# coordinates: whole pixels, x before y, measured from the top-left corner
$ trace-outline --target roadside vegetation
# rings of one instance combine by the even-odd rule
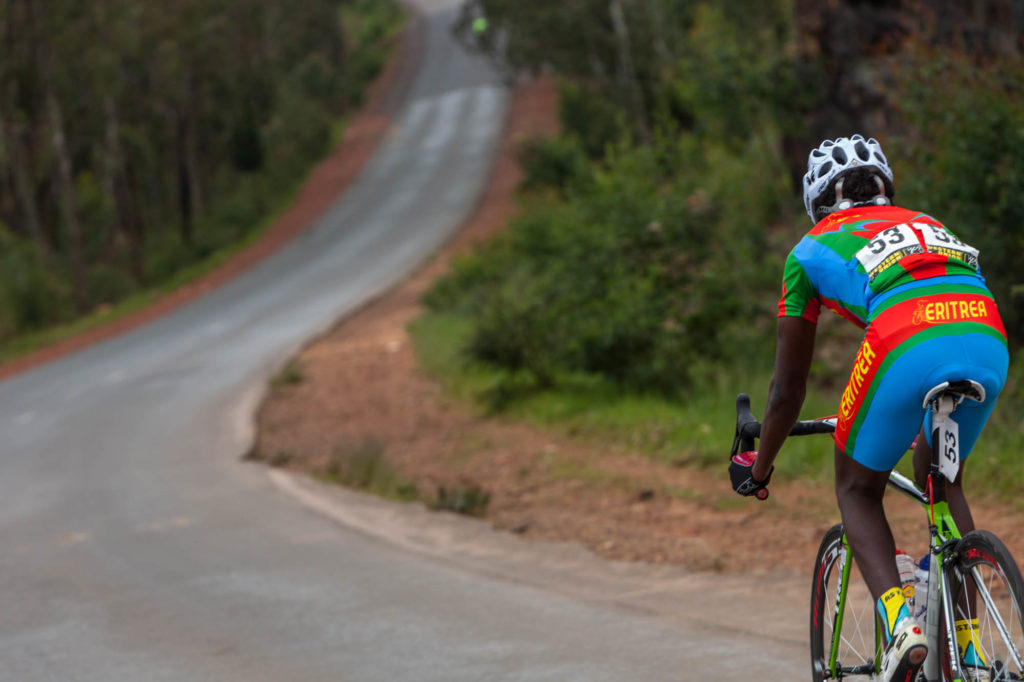
[[[614,439],[646,455],[682,465],[720,465],[730,442],[736,392],[750,392],[756,412],[762,408],[774,351],[775,306],[784,256],[809,225],[798,186],[808,151],[823,138],[862,132],[882,140],[896,171],[897,203],[935,214],[981,251],[983,271],[996,294],[1015,352],[1024,338],[1024,281],[1015,262],[1024,250],[1024,99],[1020,16],[1008,2],[990,3],[993,12],[982,16],[951,2],[931,3],[924,22],[897,3],[819,3],[798,21],[792,1],[586,2],[555,6],[531,0],[471,0],[463,8],[463,38],[510,70],[553,70],[561,77],[561,136],[531,143],[523,154],[522,210],[506,232],[458,262],[423,298],[429,312],[412,326],[422,364],[483,412],[505,414],[600,442]],[[1007,496],[1020,489],[1024,472],[1011,464],[1021,447],[1024,361],[1015,360],[1007,389],[972,462],[973,478]],[[806,416],[833,413],[856,347],[857,332],[824,320]],[[824,478],[831,469],[830,447],[817,438],[788,442],[781,474]],[[481,35],[469,29],[475,17],[486,16],[491,29]],[[830,33],[842,21],[859,30]]]
[[[0,75],[0,359],[24,351],[136,308],[214,267],[255,237],[290,199],[311,168],[343,134],[345,113],[361,102],[366,85],[380,69],[404,14],[392,0],[317,0],[293,4],[278,0],[193,0],[176,4],[173,13],[158,5],[112,0],[46,6],[27,0],[0,1],[0,30],[6,47]]]

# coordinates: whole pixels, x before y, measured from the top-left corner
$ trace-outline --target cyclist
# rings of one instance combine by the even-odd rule
[[[817,319],[822,305],[866,330],[839,406],[835,440],[835,490],[846,534],[886,629],[887,646],[883,655],[881,681],[913,679],[927,654],[927,639],[906,605],[894,559],[895,545],[882,503],[888,475],[920,430],[914,456],[915,478],[923,488],[930,461],[930,428],[923,428],[925,392],[945,380],[975,380],[987,390],[984,403],[963,403],[954,416],[959,429],[961,462],[967,458],[1005,382],[1008,360],[1005,332],[995,303],[978,268],[978,251],[958,239],[951,231],[929,215],[892,205],[893,174],[877,140],[855,136],[824,141],[810,153],[803,185],[804,206],[816,226],[799,241],[786,260],[779,311],[775,368],[764,413],[759,452],[741,453],[733,458],[729,471],[737,493],[755,495],[768,485],[776,456],[800,412],[813,353]],[[965,666],[979,679],[989,678],[974,622],[957,622],[957,636]],[[947,486],[949,505],[961,533],[975,528],[962,488],[963,464],[955,480]]]

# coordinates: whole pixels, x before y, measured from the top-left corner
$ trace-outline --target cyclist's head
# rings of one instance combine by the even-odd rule
[[[805,207],[812,221],[816,223],[831,212],[859,205],[890,205],[893,194],[893,174],[878,142],[874,138],[866,140],[859,134],[848,138],[844,137],[824,141],[810,153],[808,160],[808,170],[804,177],[803,192]]]

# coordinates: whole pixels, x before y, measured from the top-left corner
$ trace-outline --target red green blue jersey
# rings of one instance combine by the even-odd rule
[[[856,461],[876,471],[892,470],[921,425],[925,392],[942,381],[968,379],[979,381],[986,389],[986,403],[957,411],[963,458],[969,454],[1005,381],[1008,361],[1005,332],[996,305],[978,269],[978,250],[965,243],[935,219],[923,213],[900,208],[871,206],[835,212],[824,219],[800,240],[786,259],[779,317],[800,317],[816,323],[822,305],[867,330],[839,404],[835,438],[837,446]]]
[[[802,238],[786,259],[779,317],[793,316],[802,317],[816,323],[822,305],[863,328],[882,309],[889,293],[907,285],[938,277],[953,277],[948,284],[986,287],[978,269],[978,251],[957,238],[955,234],[932,217],[920,212],[889,206],[846,209],[830,214]],[[959,316],[960,309],[942,312]]]

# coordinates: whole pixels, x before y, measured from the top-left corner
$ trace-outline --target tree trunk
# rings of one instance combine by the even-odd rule
[[[644,107],[642,94],[632,59],[632,51],[629,32],[622,6],[621,0],[610,0],[609,8],[615,35],[617,50],[617,74],[620,87],[626,96],[631,113],[645,143],[650,141],[650,132]]]
[[[46,91],[47,106],[50,118],[53,150],[57,167],[57,184],[60,206],[68,234],[68,254],[75,294],[76,303],[80,312],[86,312],[90,308],[91,298],[88,287],[83,241],[83,230],[78,216],[71,159],[65,136],[62,111],[53,89],[48,85]]]
[[[177,124],[176,156],[177,166],[178,196],[181,240],[184,245],[191,248],[194,244],[193,225],[193,207],[192,186],[190,181],[187,144],[187,127],[186,117],[179,113]]]
[[[110,200],[115,208],[115,238],[118,247],[127,252],[128,267],[136,282],[140,282],[144,275],[144,255],[142,247],[143,223],[132,189],[125,180],[125,162],[120,141],[120,122],[116,105],[112,96],[108,94],[104,101],[105,116],[106,120],[104,165],[105,171],[104,186]]]
[[[196,120],[196,113],[194,108],[196,99],[195,93],[192,94],[186,121],[186,136],[185,140],[186,162],[186,168],[194,215],[202,216],[204,212],[204,205],[198,156],[198,124]]]
[[[49,263],[52,257],[52,247],[42,229],[32,185],[31,172],[27,165],[17,130],[12,130],[8,125],[4,114],[0,111],[0,158],[7,157],[11,170],[17,203],[20,207],[24,226],[43,261]]]
[[[674,59],[672,52],[668,46],[668,42],[665,37],[665,28],[669,25],[664,11],[663,0],[646,0],[645,4],[649,14],[653,38],[654,51],[657,56],[660,69],[667,72],[673,65]]]

